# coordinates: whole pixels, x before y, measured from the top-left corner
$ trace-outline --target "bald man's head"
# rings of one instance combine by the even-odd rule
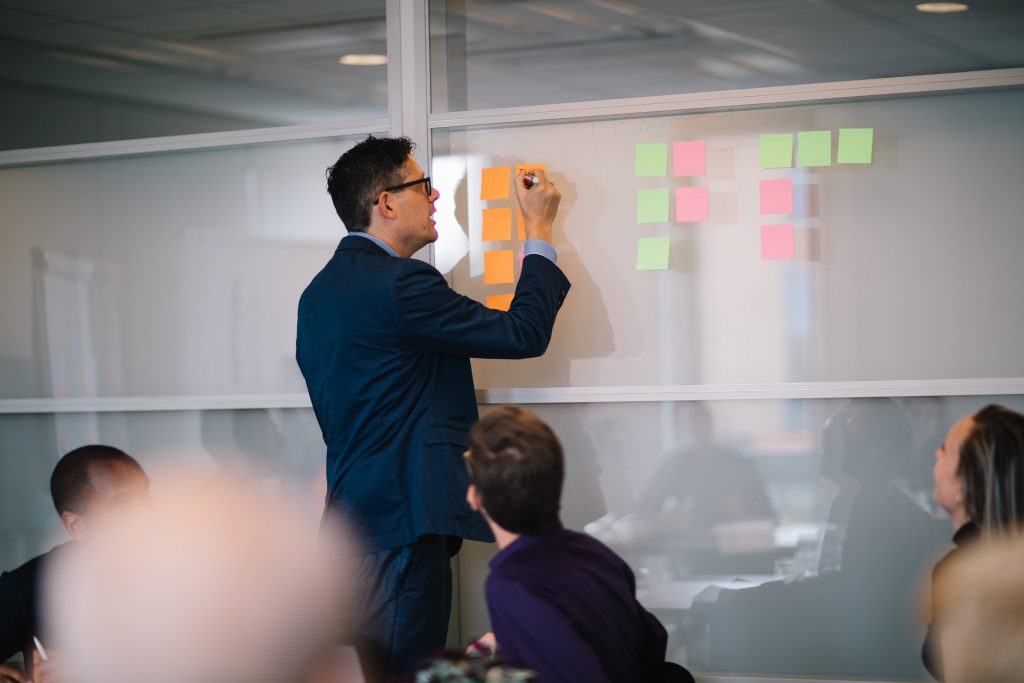
[[[88,445],[70,451],[58,463],[51,476],[50,487],[54,505],[66,529],[72,537],[80,537],[85,530],[88,518],[119,512],[148,497],[149,481],[143,469],[136,460],[119,449],[101,445]]]

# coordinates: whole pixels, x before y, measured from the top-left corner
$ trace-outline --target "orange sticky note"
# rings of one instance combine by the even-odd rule
[[[511,207],[501,207],[497,208],[483,208],[482,241],[497,241],[510,240],[511,236],[512,214]]]
[[[517,235],[519,240],[523,242],[526,238],[525,229],[525,220],[521,210],[517,208]]]
[[[489,200],[508,199],[510,186],[510,169],[506,166],[501,167],[483,168],[481,174],[481,189],[480,200]]]
[[[547,169],[546,164],[542,163],[535,164],[515,164],[515,171],[517,175],[521,170],[525,172],[527,171],[539,169],[547,173]]]
[[[486,306],[493,309],[505,311],[509,310],[514,294],[509,292],[508,294],[490,295],[486,297]]]
[[[484,251],[484,280],[485,284],[510,284],[514,282],[514,254],[513,250]]]

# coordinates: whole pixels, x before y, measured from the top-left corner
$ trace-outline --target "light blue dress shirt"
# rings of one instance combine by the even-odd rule
[[[534,238],[525,240],[523,249],[524,255],[536,254],[544,257],[554,263],[557,263],[557,253],[554,247],[549,243],[543,240]],[[397,256],[397,254],[391,246],[379,238],[366,232],[360,231],[351,231],[348,235],[355,235],[368,239],[383,249],[392,256]]]

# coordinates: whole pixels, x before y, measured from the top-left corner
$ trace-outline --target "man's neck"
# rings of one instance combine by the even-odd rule
[[[520,537],[520,535],[506,530],[496,524],[488,518],[487,521],[495,537],[499,550],[503,550],[510,545]]]

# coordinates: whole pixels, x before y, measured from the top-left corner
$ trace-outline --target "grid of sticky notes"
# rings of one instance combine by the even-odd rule
[[[800,168],[816,168],[833,166],[833,134],[831,130],[816,130],[793,133],[777,133],[760,135],[759,166],[763,169],[787,169],[795,167]],[[759,179],[759,208],[761,217],[786,217],[794,212],[794,195],[792,178]],[[839,128],[836,164],[872,164],[874,132],[873,128]],[[760,227],[761,255],[762,260],[792,260],[795,255],[794,223],[790,222],[775,222]]]
[[[546,164],[517,164],[514,168],[507,166],[490,167],[481,169],[480,199],[488,204],[482,209],[481,240],[489,247],[484,252],[484,284],[489,288],[504,290],[486,294],[485,305],[494,309],[508,311],[515,293],[507,286],[515,284],[515,241],[525,241],[525,225],[522,213],[517,207],[515,212],[517,231],[513,236],[513,214],[511,188],[513,174],[520,170],[542,169],[546,172]],[[518,261],[522,262],[522,253],[520,249]]]
[[[686,186],[677,188],[657,187],[638,188],[636,198],[636,222],[642,225],[668,223],[673,220],[678,223],[702,222],[708,220],[708,188],[704,186]],[[635,146],[634,177],[640,179],[674,177],[698,177],[706,175],[706,150],[704,140],[668,142],[640,143]],[[636,270],[665,270],[669,268],[670,238],[665,236],[638,237],[636,253]],[[675,211],[670,211],[673,198]]]

